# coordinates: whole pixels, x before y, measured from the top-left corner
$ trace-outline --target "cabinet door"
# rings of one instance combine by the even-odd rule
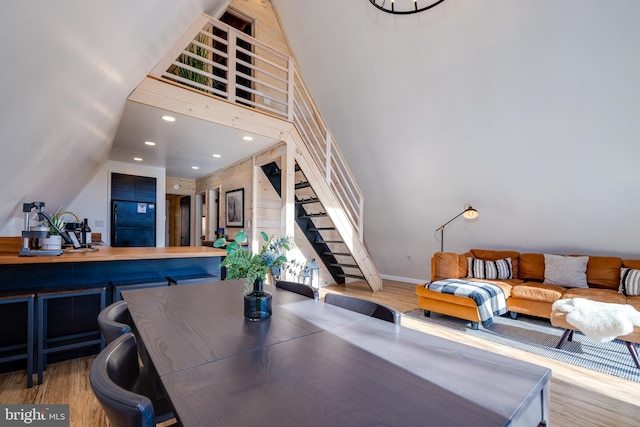
[[[149,177],[112,173],[111,180],[111,199],[115,200],[134,201],[156,203],[156,177]]]

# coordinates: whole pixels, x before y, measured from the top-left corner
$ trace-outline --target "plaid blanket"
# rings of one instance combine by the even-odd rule
[[[475,302],[478,308],[479,315],[481,322],[484,327],[490,326],[493,322],[493,317],[498,316],[507,312],[506,299],[502,290],[499,286],[489,283],[468,281],[461,279],[445,279],[432,282],[426,284],[425,287],[431,291],[472,298]]]

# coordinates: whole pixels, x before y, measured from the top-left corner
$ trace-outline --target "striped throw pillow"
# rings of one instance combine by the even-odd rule
[[[468,257],[468,272],[467,277],[471,278],[499,280],[510,279],[512,278],[512,267],[511,258],[507,258],[496,260],[482,260]]]
[[[619,292],[627,296],[640,296],[640,270],[636,269],[626,268],[622,267],[621,270],[621,276],[620,283]]]

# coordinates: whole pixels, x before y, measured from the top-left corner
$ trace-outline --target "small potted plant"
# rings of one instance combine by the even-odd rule
[[[41,239],[41,245],[42,249],[49,250],[60,250],[62,247],[62,238],[58,231],[64,229],[64,221],[60,212],[56,211],[53,215],[50,216],[51,222],[49,225],[50,237]]]
[[[249,249],[241,246],[247,239],[246,232],[239,232],[235,237],[234,241],[228,244],[224,238],[217,239],[214,243],[214,247],[226,247],[227,255],[222,262],[222,266],[227,268],[227,279],[245,279],[245,317],[250,320],[262,320],[271,317],[271,294],[263,290],[263,282],[271,268],[287,265],[286,251],[291,250],[296,244],[291,236],[269,237],[265,232],[261,232],[264,243],[257,255]],[[252,284],[253,291],[249,292]]]

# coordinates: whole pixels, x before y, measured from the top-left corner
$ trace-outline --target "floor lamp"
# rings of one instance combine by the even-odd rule
[[[446,225],[447,225],[459,217],[462,216],[467,219],[472,219],[477,218],[479,214],[477,210],[470,205],[466,205],[464,210],[439,227],[436,231],[440,231],[441,248],[439,252],[443,252],[444,233],[444,229]]]

